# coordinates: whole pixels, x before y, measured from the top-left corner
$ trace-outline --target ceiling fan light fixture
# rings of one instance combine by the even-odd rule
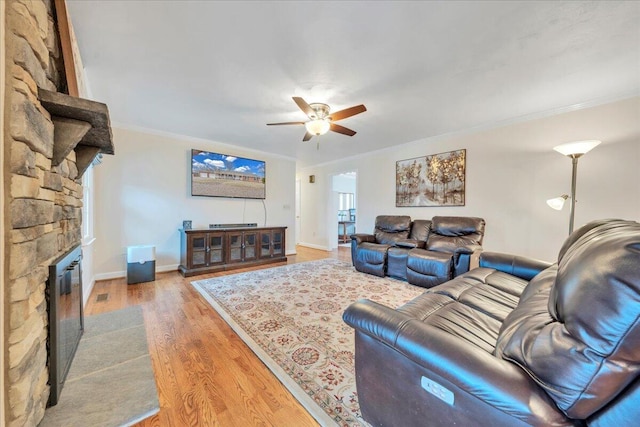
[[[322,135],[328,132],[330,128],[330,122],[324,119],[315,119],[317,120],[312,120],[305,123],[305,126],[308,132],[312,134],[317,136]]]
[[[367,111],[366,107],[361,104],[332,113],[329,106],[323,103],[307,103],[302,97],[293,97],[294,101],[302,111],[310,120],[306,122],[292,122],[266,123],[270,126],[275,125],[305,125],[306,131],[302,141],[307,142],[314,136],[318,136],[323,135],[330,131],[353,137],[357,132],[335,123],[336,122],[361,113]]]

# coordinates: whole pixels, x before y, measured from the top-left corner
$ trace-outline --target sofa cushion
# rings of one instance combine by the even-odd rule
[[[465,341],[491,354],[493,353],[502,321],[518,304],[518,297],[525,287],[525,281],[492,269],[479,268],[442,284],[434,287],[400,307],[398,311]]]
[[[409,238],[419,241],[426,242],[429,236],[431,224],[431,220],[414,220],[411,226],[411,230]]]
[[[473,246],[474,248],[482,243],[485,225],[485,221],[481,218],[467,217],[452,217],[436,216],[432,218],[431,229],[427,242],[426,249],[451,253],[465,246]]]
[[[596,412],[628,386],[640,372],[640,224],[629,221],[604,221],[587,224],[570,237],[571,242],[561,252],[558,265],[545,270],[533,279],[521,296],[519,305],[504,321],[497,341],[496,354],[521,366],[540,384],[566,415],[572,418],[584,419]]]
[[[369,243],[362,243],[358,252],[358,260],[364,263],[377,265],[378,264],[384,264],[387,259],[387,252],[390,246],[381,244]]]
[[[387,254],[387,269],[386,274],[389,276],[398,278],[402,280],[406,280],[407,264],[407,259],[410,248],[396,247],[389,247]]]
[[[409,251],[406,267],[406,276],[409,283],[411,284],[428,288],[441,284],[452,278],[453,260],[452,254],[444,253],[416,248]]]
[[[408,238],[411,225],[411,220],[410,216],[394,215],[382,215],[376,217],[374,234],[377,243],[387,245],[393,245],[396,240]]]

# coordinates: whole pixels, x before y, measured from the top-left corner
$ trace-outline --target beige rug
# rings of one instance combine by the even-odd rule
[[[192,282],[193,285],[321,425],[359,426],[368,424],[361,418],[356,389],[354,367],[354,331],[342,321],[342,314],[348,305],[361,298],[367,298],[391,307],[397,307],[424,292],[424,288],[416,287],[401,281],[358,273],[350,264],[332,259],[327,259]]]

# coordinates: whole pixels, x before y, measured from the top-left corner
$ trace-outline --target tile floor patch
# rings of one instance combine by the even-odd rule
[[[57,405],[46,409],[44,418],[38,427],[59,427],[82,426],[102,427],[131,426],[159,411],[158,395],[145,332],[143,312],[141,306],[132,306],[124,309],[85,317],[85,331],[79,345]]]

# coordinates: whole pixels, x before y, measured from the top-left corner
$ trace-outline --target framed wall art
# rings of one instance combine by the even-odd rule
[[[466,149],[459,150],[425,156],[396,162],[396,207],[452,206],[465,206]]]

